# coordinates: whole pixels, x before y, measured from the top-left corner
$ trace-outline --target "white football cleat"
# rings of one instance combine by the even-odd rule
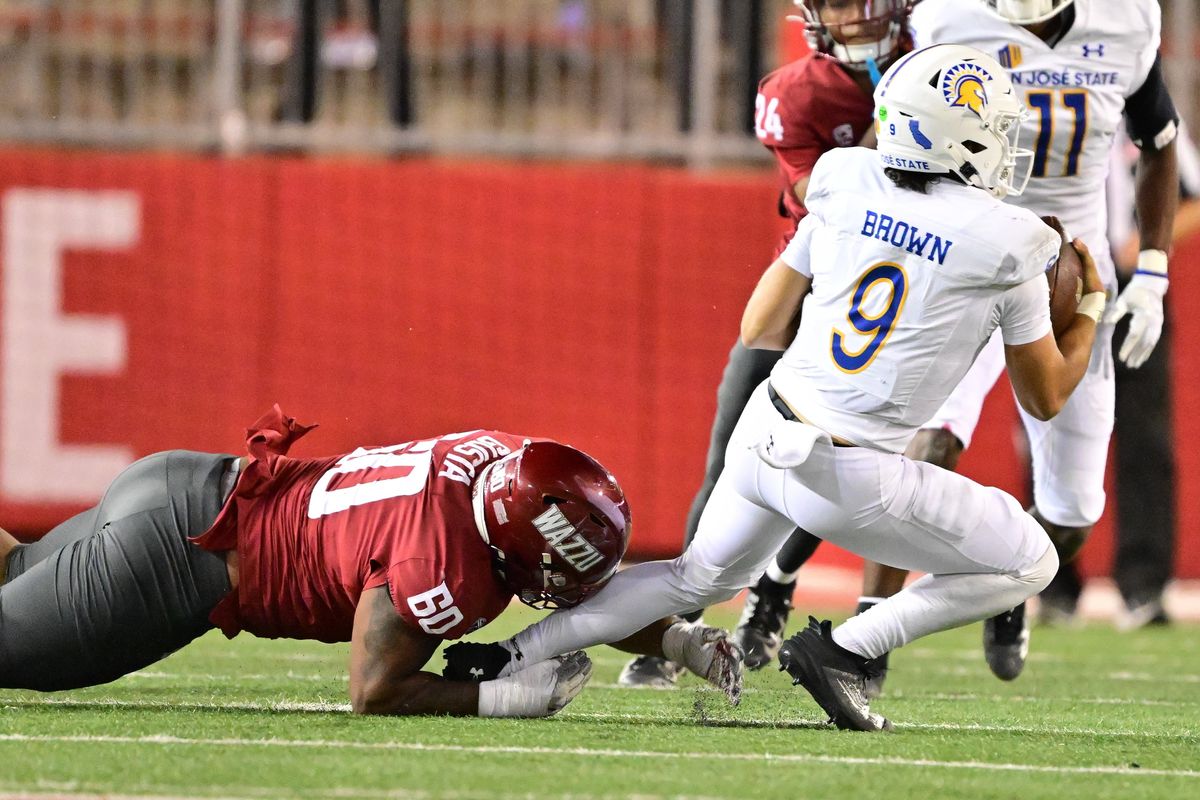
[[[671,625],[663,635],[663,650],[668,659],[682,665],[723,692],[732,705],[738,705],[741,699],[744,656],[740,648],[731,640],[727,631],[699,623],[680,622]]]

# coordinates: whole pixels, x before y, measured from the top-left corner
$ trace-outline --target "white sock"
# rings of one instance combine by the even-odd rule
[[[786,584],[794,582],[798,573],[796,572],[785,573],[780,569],[776,560],[772,560],[766,570],[766,577],[774,582],[782,584]]]
[[[862,656],[874,658],[928,634],[985,619],[1012,608],[1042,590],[1057,570],[1059,558],[1051,546],[1037,562],[1019,573],[1001,573],[926,575],[896,594],[848,620],[833,630],[833,639],[839,645]]]

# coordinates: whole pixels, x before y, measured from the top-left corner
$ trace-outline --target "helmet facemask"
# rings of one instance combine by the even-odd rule
[[[806,40],[812,50],[832,56],[851,69],[868,70],[871,64],[876,64],[879,70],[884,70],[899,52],[907,15],[907,0],[860,0],[862,12],[860,17],[842,22],[828,22],[821,16],[828,0],[793,0],[802,12],[802,17],[788,17],[804,23]],[[851,38],[844,29],[856,25],[859,29]],[[855,43],[843,43],[850,38],[867,40]]]
[[[1023,194],[1032,173],[1034,153],[1031,149],[1020,147],[1021,123],[1029,114],[1018,102],[1015,109],[992,108],[983,123],[984,128],[978,139],[991,140],[987,144],[971,139],[960,142],[949,142],[946,148],[964,164],[957,171],[958,176],[969,184],[985,190],[999,199]]]
[[[994,13],[1006,20],[1018,25],[1030,25],[1046,21],[1057,15],[1075,0],[981,0],[984,4]]]

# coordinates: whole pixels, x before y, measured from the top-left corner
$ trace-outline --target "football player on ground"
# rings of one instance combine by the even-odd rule
[[[1107,217],[1105,186],[1114,134],[1123,120],[1139,149],[1136,200],[1141,249],[1136,272],[1100,326],[1089,371],[1061,414],[1046,422],[1021,409],[1033,460],[1035,518],[1046,529],[1063,564],[1073,561],[1105,507],[1104,474],[1114,416],[1114,370],[1110,343],[1115,322],[1131,314],[1130,329],[1118,356],[1129,368],[1143,365],[1161,336],[1169,249],[1179,195],[1176,147],[1178,116],[1164,81],[1159,53],[1161,14],[1156,0],[1113,3],[1096,0],[925,0],[914,9],[910,22],[917,45],[952,43],[969,45],[998,56],[1031,113],[1022,123],[1022,141],[1035,149],[1032,176],[1026,192],[1008,202],[1061,220],[1069,233],[1091,246],[1106,287],[1115,295],[1116,277],[1106,235]],[[959,387],[916,436],[907,455],[953,470],[970,441],[985,398],[1004,368],[1003,345],[998,334],[987,345]],[[997,678],[1013,680],[1022,672],[1029,646],[1029,623],[1023,603],[988,620],[983,628],[986,661]],[[906,573],[884,567],[881,582],[899,590]]]
[[[151,455],[131,465],[114,480],[97,506],[66,521],[35,543],[21,544],[0,530],[0,687],[54,691],[105,683],[155,662],[216,626],[230,638],[243,630],[258,636],[351,642],[349,690],[354,711],[375,714],[445,714],[527,717],[552,715],[577,695],[591,674],[590,660],[578,652],[541,660],[496,681],[449,680],[420,670],[443,640],[457,638],[494,620],[514,596],[537,608],[566,608],[584,601],[611,579],[628,544],[630,513],[620,486],[600,464],[571,446],[482,429],[324,458],[287,458],[291,444],[310,430],[275,408],[247,430],[249,458],[176,450]],[[739,662],[723,631],[662,619],[625,644],[634,652],[662,654],[694,668],[734,694],[740,686]]]
[[[1084,266],[1080,311],[1056,340],[1051,330],[1046,271],[1058,258],[1061,238],[1031,211],[1001,202],[1024,189],[1034,153],[1014,146],[1025,109],[1005,72],[993,58],[967,46],[937,46],[905,55],[885,74],[875,93],[878,149],[839,148],[822,155],[812,173],[804,202],[809,212],[782,256],[765,271],[742,316],[744,345],[787,350],[768,378],[756,389],[731,438],[723,470],[689,549],[676,560],[647,563],[623,571],[583,606],[555,613],[493,649],[509,651],[506,671],[600,642],[619,640],[659,618],[727,599],[760,574],[797,525],[866,558],[929,574],[837,627],[810,618],[810,626],[784,642],[780,662],[841,728],[879,732],[890,725],[869,707],[865,685],[880,655],[919,637],[991,616],[1035,594],[1053,578],[1059,559],[1045,530],[1011,495],[901,454],[914,435],[953,391],[995,329],[1000,331],[1010,376],[1022,407],[1041,420],[1056,416],[1087,369],[1105,300],[1104,284],[1081,241],[1074,242]]]
[[[872,92],[880,74],[909,48],[907,25],[910,0],[794,0],[804,16],[788,18],[802,23],[812,53],[769,74],[760,83],[756,106],[756,136],[775,155],[781,182],[779,211],[798,225],[807,213],[803,200],[816,159],[831,149],[872,141]],[[779,649],[795,586],[795,573],[821,540],[797,529],[748,596],[745,610],[734,637],[745,653],[746,666],[757,670],[771,661]],[[737,420],[755,388],[768,376],[782,353],[745,347],[738,341],[731,350],[717,393],[718,408],[712,428],[704,481],[691,506],[685,532],[684,547],[694,539],[702,512],[724,466],[726,447]],[[618,679],[625,686],[673,687],[682,667],[659,657],[641,656],[630,661]],[[891,580],[893,575],[868,564],[864,578],[864,596],[878,596],[895,591],[890,584],[877,585],[878,576]],[[780,242],[774,255],[778,257],[792,237],[794,228]],[[698,621],[700,609],[685,616]]]

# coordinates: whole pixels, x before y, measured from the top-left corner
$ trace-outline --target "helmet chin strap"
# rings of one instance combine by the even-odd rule
[[[872,86],[878,86],[882,76],[876,60],[874,57],[869,57],[866,61],[866,65],[869,76],[872,82]]]

